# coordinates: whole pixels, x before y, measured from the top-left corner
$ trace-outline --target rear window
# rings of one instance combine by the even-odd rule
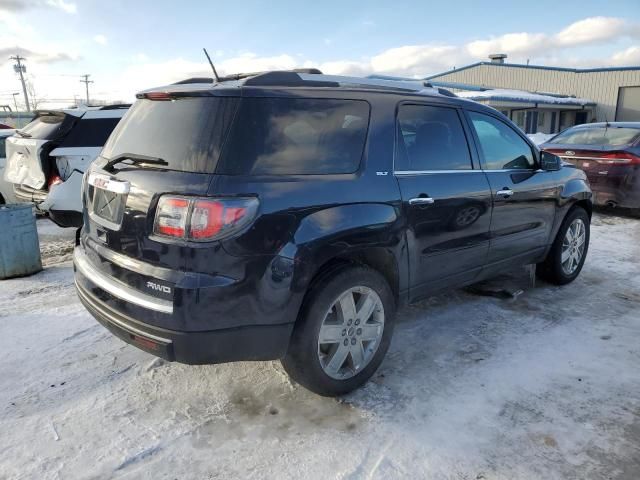
[[[128,153],[134,153],[163,159],[167,164],[166,168],[172,170],[205,173],[214,173],[217,164],[223,141],[237,108],[238,99],[230,97],[185,97],[167,101],[138,100],[123,118],[113,132],[103,149],[102,156],[109,159]]]
[[[102,147],[105,143],[111,133],[119,122],[120,118],[98,118],[94,119],[82,119],[76,123],[69,133],[65,136],[59,147]]]
[[[549,143],[556,144],[589,145],[612,146],[619,146],[628,145],[634,142],[640,135],[640,129],[619,127],[591,127],[587,128],[568,129],[549,141]]]
[[[244,98],[242,102],[233,128],[229,135],[217,173],[236,175],[278,175],[335,174],[353,173],[358,170],[366,138],[369,120],[369,106],[367,102],[355,100],[273,98]]]
[[[37,139],[49,140],[55,138],[62,127],[65,116],[66,115],[63,114],[59,115],[42,115],[37,117],[23,128],[18,131],[26,136],[28,136]]]

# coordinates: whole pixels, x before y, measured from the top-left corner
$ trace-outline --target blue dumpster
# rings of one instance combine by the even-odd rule
[[[36,221],[31,204],[9,204],[0,206],[0,279],[29,275],[41,271],[42,267]]]

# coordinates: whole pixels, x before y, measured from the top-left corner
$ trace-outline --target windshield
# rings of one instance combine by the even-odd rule
[[[18,135],[24,136],[37,139],[48,140],[55,138],[60,131],[65,117],[65,114],[44,114],[36,118],[22,129],[18,130]]]
[[[574,128],[566,130],[548,142],[554,144],[596,145],[603,146],[621,146],[633,143],[640,135],[640,129],[619,127],[610,127],[604,127]]]
[[[108,160],[127,154],[137,154],[164,160],[166,164],[162,167],[171,170],[204,173],[214,173],[223,141],[236,109],[238,99],[231,97],[184,97],[168,101],[138,100],[118,124],[106,143],[101,155]]]

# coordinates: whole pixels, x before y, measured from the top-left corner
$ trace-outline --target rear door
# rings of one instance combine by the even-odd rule
[[[489,181],[493,198],[493,210],[491,222],[491,244],[488,264],[496,264],[511,260],[526,262],[537,257],[545,248],[549,241],[556,211],[556,200],[559,194],[559,186],[552,172],[546,172],[539,169],[536,151],[513,126],[496,116],[469,110],[467,114],[473,129],[478,152],[481,158],[483,169]]]
[[[401,104],[398,111],[397,124],[397,141],[394,172],[401,190],[404,214],[408,224],[407,235],[409,250],[411,295],[414,299],[444,287],[472,281],[483,267],[488,253],[491,206],[491,193],[486,176],[474,161],[467,139],[467,135],[459,109],[445,106],[414,104]]]

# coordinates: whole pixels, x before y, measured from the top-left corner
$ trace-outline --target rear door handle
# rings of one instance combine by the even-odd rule
[[[504,187],[504,188],[496,192],[496,195],[506,197],[511,197],[514,193],[514,191],[506,187]]]
[[[434,204],[435,200],[433,198],[424,196],[426,197],[419,197],[411,198],[409,201],[409,205],[419,205]]]

